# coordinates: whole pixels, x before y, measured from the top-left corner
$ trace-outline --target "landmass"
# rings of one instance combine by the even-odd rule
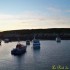
[[[33,40],[34,36],[35,36],[36,39],[45,40],[56,40],[54,39],[58,36],[61,36],[59,37],[63,40],[70,40],[70,28],[50,28],[46,29],[28,29],[14,30],[6,31],[0,32],[0,39],[4,40],[5,39],[7,38],[11,41],[15,41],[19,39],[22,40]]]

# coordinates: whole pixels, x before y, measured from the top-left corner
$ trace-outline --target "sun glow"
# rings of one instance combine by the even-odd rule
[[[67,27],[68,29],[70,26],[69,22],[70,24],[70,18],[68,17],[56,16],[58,17],[54,16],[49,16],[49,17],[42,14],[40,14],[33,12],[27,12],[25,13],[15,15],[5,14],[0,14],[0,31],[12,30],[21,29],[30,29],[43,28],[56,28],[54,27],[58,28],[62,27],[63,28]]]

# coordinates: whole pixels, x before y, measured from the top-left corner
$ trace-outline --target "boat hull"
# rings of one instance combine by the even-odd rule
[[[25,53],[26,51],[26,47],[24,47],[20,49],[16,48],[11,51],[11,54],[14,55],[21,55]]]
[[[33,49],[40,49],[40,41],[36,39],[34,39],[33,42]]]
[[[57,43],[61,42],[61,39],[60,38],[56,38],[56,42],[59,42]]]
[[[30,45],[30,41],[26,41],[26,45]]]
[[[40,49],[40,46],[33,46],[33,49]]]
[[[33,45],[33,49],[40,49],[40,43],[34,43]]]

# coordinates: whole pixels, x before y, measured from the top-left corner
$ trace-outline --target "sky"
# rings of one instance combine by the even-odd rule
[[[23,29],[36,29],[40,28],[38,29],[42,28],[40,29],[51,28],[70,28],[70,0],[0,0],[0,31],[12,30]]]

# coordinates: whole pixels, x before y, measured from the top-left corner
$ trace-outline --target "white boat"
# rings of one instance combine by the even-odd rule
[[[56,37],[56,42],[61,42],[61,38],[60,37]]]
[[[33,42],[33,49],[40,49],[40,41],[36,39],[34,39]]]

